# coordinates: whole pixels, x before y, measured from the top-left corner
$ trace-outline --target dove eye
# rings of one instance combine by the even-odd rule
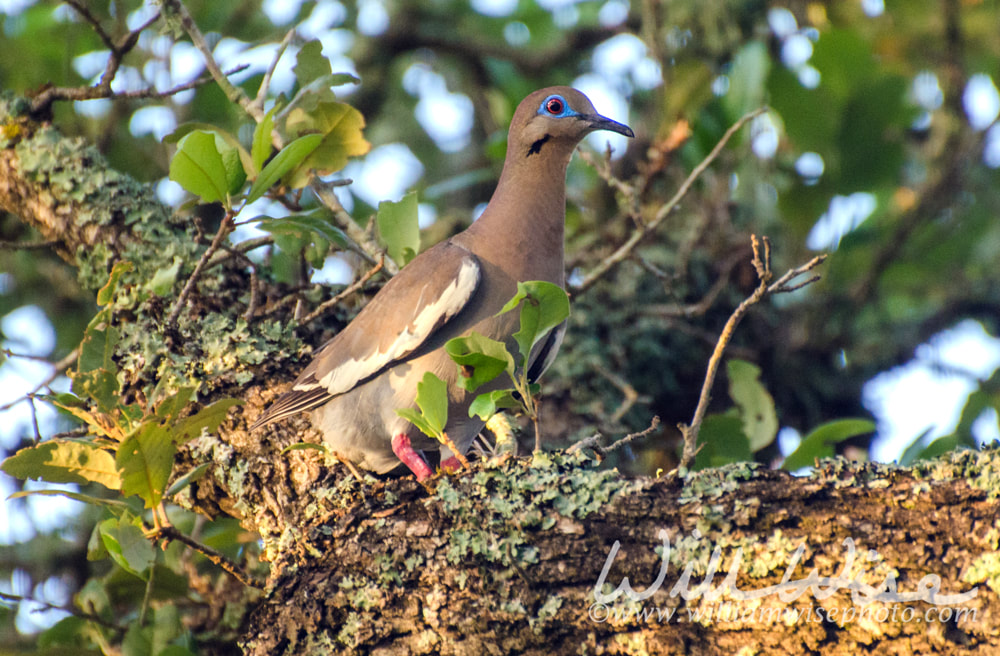
[[[562,99],[558,97],[551,97],[546,101],[545,106],[546,110],[551,114],[557,116],[563,113],[565,107]]]

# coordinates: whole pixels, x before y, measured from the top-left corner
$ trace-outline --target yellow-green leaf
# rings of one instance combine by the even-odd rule
[[[318,147],[297,167],[286,176],[285,183],[292,188],[300,188],[308,184],[314,170],[318,175],[327,175],[340,170],[346,165],[349,157],[363,155],[369,151],[371,145],[363,138],[364,119],[359,111],[347,104],[333,101],[319,102],[314,109],[307,111],[301,107],[296,107],[289,112],[285,125],[285,132],[294,139],[309,134],[319,134],[323,137]]]
[[[7,458],[0,467],[6,473],[19,479],[36,479],[56,483],[78,483],[96,482],[114,490],[119,489],[122,482],[111,453],[89,442],[66,440],[49,440],[38,445],[19,450],[16,454]]]

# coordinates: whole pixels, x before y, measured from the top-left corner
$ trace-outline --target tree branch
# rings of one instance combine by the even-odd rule
[[[816,267],[826,259],[826,255],[817,256],[806,264],[789,271],[771,285],[773,274],[771,270],[771,251],[770,240],[765,236],[760,240],[754,235],[752,239],[753,253],[753,263],[760,281],[753,293],[740,304],[727,320],[710,359],[694,416],[689,425],[682,424],[678,426],[683,436],[683,450],[679,466],[683,469],[690,468],[696,455],[698,434],[711,397],[711,390],[724,352],[732,338],[736,328],[750,308],[771,294],[789,292],[816,281],[819,277],[814,277],[800,284],[789,286],[791,280]]]
[[[675,209],[694,183],[719,155],[733,136],[752,119],[766,112],[767,108],[761,107],[743,116],[727,130],[713,149],[691,172],[671,199],[660,208],[652,220],[644,224],[640,224],[627,241],[585,275],[579,283],[572,286],[572,292],[579,293],[585,291],[612,269],[630,256],[632,252],[646,236],[655,230],[671,212]]]

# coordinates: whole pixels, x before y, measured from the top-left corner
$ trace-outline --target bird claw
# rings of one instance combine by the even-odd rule
[[[463,468],[457,456],[453,456],[448,458],[440,463],[440,470],[450,473],[458,472]]]
[[[410,438],[403,432],[394,436],[391,442],[392,450],[397,456],[415,475],[419,482],[423,482],[431,477],[433,473],[425,459],[417,451],[413,449]]]

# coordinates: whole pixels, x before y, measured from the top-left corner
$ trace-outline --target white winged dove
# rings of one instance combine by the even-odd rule
[[[432,372],[448,384],[449,410],[446,432],[463,453],[484,425],[481,420],[467,416],[471,401],[488,387],[469,394],[456,385],[458,368],[442,348],[448,340],[474,331],[513,345],[512,334],[519,329],[517,312],[495,315],[516,294],[518,281],[543,280],[564,286],[565,176],[570,157],[581,139],[594,130],[608,130],[632,137],[631,128],[597,114],[589,98],[571,87],[552,87],[533,92],[518,106],[510,125],[505,163],[497,188],[484,212],[469,228],[423,252],[391,279],[350,324],[321,348],[288,391],[253,423],[251,430],[302,411],[313,410],[312,419],[332,451],[369,470],[384,474],[404,462],[421,481],[433,474],[428,464],[416,450],[441,449],[439,442],[425,436],[397,414],[396,409],[415,408],[416,387],[426,372]],[[539,344],[526,364],[533,379],[538,377],[553,360],[565,330],[564,323]]]

